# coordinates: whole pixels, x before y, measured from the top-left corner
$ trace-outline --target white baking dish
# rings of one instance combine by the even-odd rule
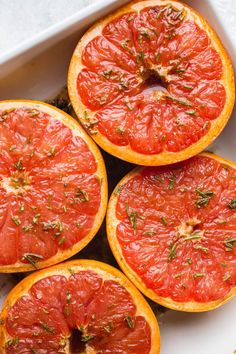
[[[86,27],[99,17],[111,11],[115,8],[127,2],[126,0],[99,0],[78,13],[28,41],[0,58],[0,99],[21,98],[48,99],[55,96],[66,83],[67,71],[69,61],[76,43]],[[169,311],[159,316],[162,340],[161,354],[234,354],[236,349],[236,298],[222,307],[209,313],[194,314]],[[186,0],[185,2],[200,11],[216,29],[229,52],[236,67],[236,0]],[[213,144],[209,149],[229,159],[236,161],[236,112],[234,111],[232,118],[223,133]],[[0,302],[2,302],[8,292],[17,279],[13,276],[0,275]]]

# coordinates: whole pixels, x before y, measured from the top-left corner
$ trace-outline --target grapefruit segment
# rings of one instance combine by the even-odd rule
[[[1,352],[9,354],[26,352],[33,353],[57,353],[61,352],[74,353],[125,353],[134,354],[138,353],[153,354],[159,353],[160,339],[158,325],[155,317],[145,300],[121,272],[107,265],[96,261],[79,260],[59,265],[33,274],[21,282],[12,292],[7,299],[2,312],[0,335]]]
[[[170,166],[138,168],[129,173],[119,184],[113,193],[109,203],[107,217],[107,230],[110,246],[119,264],[124,271],[143,293],[158,303],[170,308],[186,311],[204,311],[216,308],[231,298],[235,295],[236,273],[236,223],[235,219],[236,199],[236,167],[234,163],[222,159],[213,154],[202,154],[181,163]]]
[[[94,144],[73,119],[61,111],[46,104],[35,101],[2,101],[0,105],[1,158],[0,179],[0,193],[1,197],[0,218],[0,235],[1,245],[0,268],[2,272],[25,271],[54,264],[75,254],[91,240],[100,226],[105,213],[107,196],[107,184],[105,168],[101,155]]]
[[[143,165],[165,165],[186,159],[202,151],[219,135],[229,118],[233,108],[235,97],[234,78],[232,64],[219,39],[208,23],[197,13],[187,6],[176,1],[151,0],[132,3],[94,25],[82,38],[78,44],[71,61],[68,78],[69,95],[75,111],[81,122],[99,145],[108,152],[115,156],[130,162]]]

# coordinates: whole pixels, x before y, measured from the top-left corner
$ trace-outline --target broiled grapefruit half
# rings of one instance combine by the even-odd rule
[[[93,238],[100,226],[105,214],[107,202],[107,181],[104,163],[98,148],[74,119],[65,113],[47,104],[36,101],[1,101],[0,106],[0,249],[0,272],[15,272],[28,271],[58,263],[70,257],[81,250]]]
[[[94,25],[79,41],[72,58],[68,78],[68,86],[70,98],[75,111],[83,125],[101,147],[112,155],[133,163],[143,165],[166,165],[187,159],[204,150],[220,133],[226,124],[231,114],[235,99],[234,75],[231,62],[218,36],[203,17],[191,8],[177,1],[152,0],[150,1],[132,2]]]
[[[209,311],[216,308],[235,296],[236,292],[236,164],[215,155],[205,153],[183,162],[173,165],[162,167],[150,167],[136,168],[122,179],[113,193],[108,206],[107,219],[107,230],[109,242],[113,253],[123,271],[143,293],[154,301],[166,307],[177,310],[193,312]]]
[[[2,354],[35,353],[46,354],[70,353],[105,354],[123,353],[130,354],[158,354],[160,346],[160,335],[157,321],[151,309],[140,293],[136,289],[120,271],[104,263],[88,260],[75,260],[36,272],[26,278],[15,287],[8,296],[2,310],[0,330],[0,346]]]

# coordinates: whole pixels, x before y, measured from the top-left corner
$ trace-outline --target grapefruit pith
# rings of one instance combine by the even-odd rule
[[[83,125],[101,147],[111,154],[127,161],[142,165],[164,165],[187,159],[199,153],[215,139],[223,129],[231,114],[235,99],[234,76],[231,62],[217,35],[207,22],[191,8],[177,1],[151,0],[152,1],[132,2],[96,24],[82,37],[74,52],[69,70],[68,81],[69,94],[75,111]]]
[[[1,101],[0,106],[0,237],[0,272],[6,272],[27,271],[48,266],[59,262],[73,255],[83,248],[93,238],[101,224],[105,214],[107,199],[107,183],[105,167],[101,154],[93,142],[74,119],[63,112],[49,105],[35,101]]]
[[[205,153],[183,162],[174,165],[163,167],[136,168],[121,180],[111,197],[108,208],[107,217],[107,230],[110,246],[119,264],[125,273],[144,294],[159,304],[177,310],[197,312],[210,310],[219,306],[236,295],[236,165],[215,155]]]
[[[47,353],[54,354],[63,353],[112,354],[116,353],[137,354],[159,354],[160,339],[159,330],[156,318],[149,306],[141,295],[121,272],[110,266],[96,261],[78,260],[66,263],[34,273],[16,286],[9,295],[3,307],[0,332],[1,353],[5,354],[30,353]]]

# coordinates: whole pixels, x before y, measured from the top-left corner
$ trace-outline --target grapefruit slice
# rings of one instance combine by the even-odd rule
[[[77,260],[55,266],[32,274],[18,284],[8,296],[2,310],[0,335],[1,353],[5,354],[30,353],[47,353],[54,354],[63,353],[112,354],[116,353],[137,354],[159,354],[160,338],[157,320],[148,304],[136,289],[121,272],[110,266],[100,262],[88,260]]]
[[[154,301],[166,307],[177,310],[195,312],[206,311],[216,308],[236,295],[236,164],[225,160],[215,155],[205,153],[175,165],[163,167],[136,168],[121,180],[111,197],[108,208],[107,217],[107,230],[109,242],[114,255],[124,272],[143,293]]]
[[[75,111],[83,125],[101,147],[112,155],[136,164],[147,165],[164,165],[187,159],[201,152],[218,136],[226,124],[231,114],[235,99],[234,76],[231,62],[217,35],[207,22],[191,8],[177,1],[151,0],[152,1],[133,2],[94,25],[82,38],[76,48],[71,61],[68,78],[68,86],[70,98]]]
[[[65,113],[49,105],[35,101],[1,101],[0,106],[0,196],[0,272],[16,272],[27,271],[48,266],[68,258],[81,250],[93,238],[100,226],[104,217],[107,203],[107,183],[105,167],[101,154],[93,142],[87,135],[76,121]]]

